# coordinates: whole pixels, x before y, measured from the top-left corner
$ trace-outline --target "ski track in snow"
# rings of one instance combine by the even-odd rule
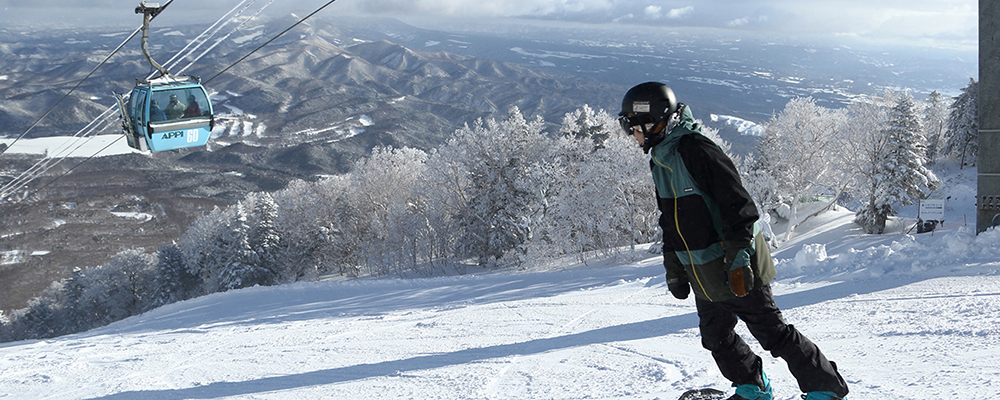
[[[705,350],[701,350],[693,302],[676,300],[666,294],[656,256],[635,264],[544,273],[502,273],[486,276],[431,278],[415,282],[398,280],[307,283],[216,294],[171,305],[91,332],[42,341],[19,342],[0,345],[0,396],[11,398],[78,399],[277,398],[608,399],[672,399],[690,387],[728,388]],[[776,299],[788,318],[839,364],[853,391],[851,398],[962,398],[963,393],[999,393],[1000,367],[995,363],[1000,335],[995,323],[1000,310],[1000,280],[996,263],[962,269],[969,274],[931,278],[898,278],[813,285],[775,284]],[[796,385],[782,362],[765,355],[741,325],[740,332],[763,357],[779,399],[797,399]]]

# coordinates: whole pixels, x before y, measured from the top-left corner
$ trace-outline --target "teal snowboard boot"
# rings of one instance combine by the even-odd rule
[[[835,394],[835,393],[827,391],[814,391],[802,395],[802,399],[807,400],[844,400],[840,397]]]
[[[763,390],[757,384],[748,384],[738,385],[734,383],[732,387],[736,387],[736,393],[727,400],[773,400],[773,391],[768,379],[761,369],[761,375],[763,386]],[[819,400],[822,398],[817,398],[815,400]],[[809,400],[814,400],[811,397]]]

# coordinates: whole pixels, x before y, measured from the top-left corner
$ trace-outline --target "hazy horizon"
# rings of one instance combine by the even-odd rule
[[[889,0],[874,2],[863,0],[841,0],[821,2],[805,2],[790,0],[708,0],[704,1],[568,0],[531,0],[483,4],[478,0],[338,0],[325,9],[319,16],[377,16],[394,17],[430,29],[481,26],[487,22],[591,26],[596,30],[606,27],[639,28],[652,26],[679,29],[709,29],[736,36],[752,34],[834,39],[843,38],[867,42],[964,50],[969,51],[978,49],[978,2],[974,0]],[[51,0],[0,0],[0,21],[6,29],[42,29],[50,27],[138,26],[142,19],[133,12],[138,0],[92,0],[71,5]],[[162,26],[196,23],[211,23],[236,6],[247,7],[250,14],[268,4],[251,0],[229,0],[206,3],[177,0],[156,22]],[[273,18],[288,13],[304,15],[324,4],[327,0],[312,0],[293,4],[271,3],[261,15]]]

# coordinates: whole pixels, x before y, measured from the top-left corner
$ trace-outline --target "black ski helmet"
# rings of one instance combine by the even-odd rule
[[[678,110],[678,103],[672,90],[665,84],[658,82],[647,82],[635,86],[628,90],[622,101],[619,121],[624,129],[630,133],[632,127],[641,124],[658,123]]]

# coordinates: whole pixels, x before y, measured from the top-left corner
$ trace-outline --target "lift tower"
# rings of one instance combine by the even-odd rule
[[[979,0],[979,111],[979,136],[977,206],[977,233],[982,232],[991,227],[1000,225],[1000,0]]]

